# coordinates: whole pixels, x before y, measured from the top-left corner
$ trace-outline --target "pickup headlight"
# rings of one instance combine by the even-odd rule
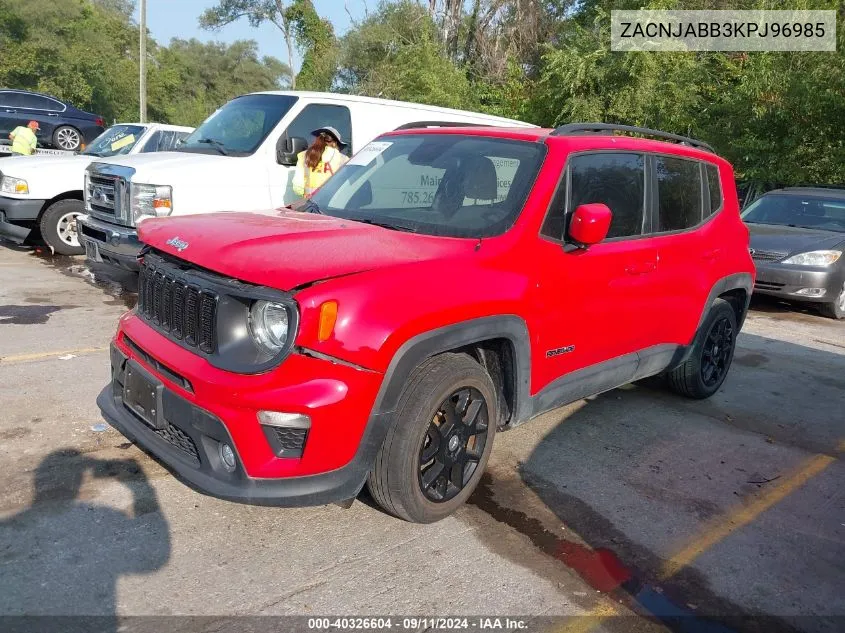
[[[4,174],[0,179],[0,192],[14,194],[29,194],[29,190],[27,181],[19,178],[15,178]]]
[[[794,255],[786,259],[781,263],[785,264],[811,266],[828,266],[838,261],[842,254],[842,251],[834,250],[818,250]]]
[[[132,215],[135,223],[150,217],[163,217],[172,214],[172,187],[132,183],[130,191]]]
[[[249,315],[249,329],[256,343],[272,355],[278,353],[285,345],[288,340],[290,319],[287,306],[263,300],[259,300],[252,305]]]

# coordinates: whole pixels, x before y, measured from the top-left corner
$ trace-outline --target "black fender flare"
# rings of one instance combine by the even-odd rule
[[[523,319],[515,315],[495,315],[451,324],[417,335],[401,345],[394,355],[386,371],[358,449],[352,461],[347,467],[355,484],[355,495],[362,488],[391,425],[396,422],[394,415],[403,389],[414,370],[427,359],[444,352],[487,340],[504,338],[513,345],[515,382],[513,420],[527,419],[531,409],[530,386],[530,340],[527,326]]]
[[[753,278],[750,272],[742,272],[729,275],[717,281],[712,288],[705,303],[696,331],[699,331],[716,300],[723,294],[732,290],[744,290],[746,293],[746,301],[736,322],[741,330],[748,310],[753,289]]]
[[[693,340],[689,345],[682,349],[683,351],[674,358],[668,369],[674,369],[688,360],[700,338],[703,334],[702,327],[717,299],[722,295],[733,290],[744,290],[746,294],[745,304],[741,307],[741,311],[737,319],[737,327],[741,330],[748,311],[753,289],[753,277],[751,273],[743,272],[731,274],[720,279],[714,284],[709,293],[702,310]]]
[[[384,380],[373,407],[373,414],[391,413],[396,410],[401,392],[414,369],[430,357],[451,350],[487,340],[505,338],[513,346],[515,383],[514,388],[514,414],[519,418],[519,413],[529,406],[529,394],[531,370],[530,339],[526,323],[521,317],[514,315],[497,315],[455,323],[420,334],[408,340],[397,350],[386,371]]]

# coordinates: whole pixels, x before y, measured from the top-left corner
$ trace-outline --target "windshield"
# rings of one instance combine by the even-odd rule
[[[84,155],[90,155],[100,157],[108,157],[128,154],[136,144],[146,130],[146,126],[136,125],[116,125],[109,128],[100,135],[80,153]]]
[[[454,134],[386,136],[366,146],[313,195],[315,210],[328,215],[426,234],[459,237],[487,237],[500,234],[510,228],[523,207],[545,152],[545,144]]]
[[[255,94],[236,98],[224,105],[209,117],[189,136],[182,143],[177,150],[198,153],[208,153],[232,156],[245,156],[253,153],[295,103],[298,98],[285,95]]]
[[[845,198],[824,197],[812,195],[804,196],[793,194],[767,194],[755,201],[741,214],[744,222],[796,227],[845,232]]]

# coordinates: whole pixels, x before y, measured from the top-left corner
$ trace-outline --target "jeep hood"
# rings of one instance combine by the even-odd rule
[[[434,237],[407,233],[328,216],[283,210],[261,213],[219,213],[145,220],[139,226],[139,238],[146,244],[158,250],[212,271],[248,282],[288,291],[310,283],[368,270],[473,252],[474,240]]]

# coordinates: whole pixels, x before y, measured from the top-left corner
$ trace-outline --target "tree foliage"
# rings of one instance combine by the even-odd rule
[[[608,50],[611,9],[725,9],[782,8],[775,0],[380,0],[369,0],[368,12],[338,40],[330,16],[319,16],[311,0],[219,0],[199,18],[202,26],[212,30],[241,19],[255,26],[269,21],[280,29],[280,45],[287,49],[288,66],[272,58],[260,58],[255,43],[214,44],[177,40],[164,47],[149,40],[149,110],[157,119],[194,124],[233,95],[276,87],[284,74],[293,88],[339,91],[490,112],[550,126],[581,119],[648,126],[703,138],[734,163],[740,178],[786,184],[805,182],[845,183],[845,4],[840,0],[792,0],[789,8],[838,9],[838,44],[836,53],[616,53]],[[0,85],[42,90],[113,118],[129,119],[137,117],[138,31],[132,20],[133,0],[0,0]],[[295,49],[302,60],[298,74],[292,69]],[[352,0],[336,0],[337,12]]]
[[[102,114],[106,120],[138,120],[139,29],[132,21],[133,2],[124,0],[0,0],[0,86],[40,91],[68,100],[78,107]],[[287,67],[275,58],[259,58],[256,42],[250,41],[235,42],[230,45],[173,39],[169,46],[160,46],[148,37],[148,111],[151,119],[194,126],[227,100],[245,92],[278,88],[280,78],[288,72]]]

